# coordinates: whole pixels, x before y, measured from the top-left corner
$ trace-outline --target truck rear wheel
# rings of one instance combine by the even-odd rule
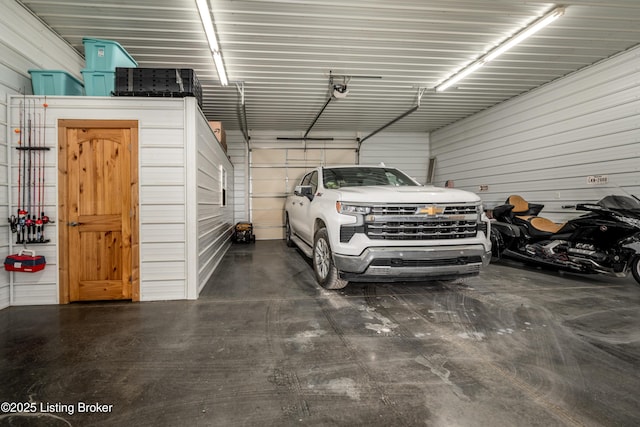
[[[347,285],[348,281],[339,278],[339,272],[335,266],[329,242],[328,234],[326,228],[320,228],[316,233],[314,237],[313,256],[312,261],[315,275],[318,282],[323,288],[334,290],[343,288]]]

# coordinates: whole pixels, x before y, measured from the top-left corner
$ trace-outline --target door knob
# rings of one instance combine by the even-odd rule
[[[75,222],[68,222],[68,224],[66,225],[73,227],[80,225],[80,223],[73,221]]]

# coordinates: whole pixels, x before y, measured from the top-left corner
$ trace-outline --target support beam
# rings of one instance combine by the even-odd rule
[[[402,114],[386,124],[377,129],[362,139],[359,140],[358,150],[359,150],[362,143],[371,137],[388,127],[419,109],[419,105],[416,105],[409,110],[403,113]]]
[[[422,87],[418,89],[416,105],[410,109],[394,119],[377,129],[362,139],[358,139],[358,153],[363,142],[376,134],[400,120],[416,111],[420,108],[421,99],[426,90],[427,89]]]
[[[239,95],[240,95],[240,102],[238,106],[238,112],[237,112],[239,120],[240,128],[246,143],[249,144],[250,137],[248,133],[248,127],[246,110],[245,99],[245,93],[244,82],[235,84]]]
[[[311,130],[326,108],[332,100],[334,98],[330,95],[326,102],[322,108],[316,116],[313,121],[309,127],[306,131],[303,138],[307,138],[308,135]]]

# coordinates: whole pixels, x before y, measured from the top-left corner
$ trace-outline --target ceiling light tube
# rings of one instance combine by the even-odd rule
[[[564,14],[564,7],[560,7],[555,9],[502,44],[488,53],[484,58],[486,62],[488,62],[494,59],[506,51],[537,32],[551,23]]]
[[[439,92],[443,91],[483,66],[486,63],[483,61],[477,61],[463,69],[441,84],[435,88],[438,93]]]
[[[196,0],[197,7],[209,45],[214,61],[221,85],[224,86],[228,85],[228,81],[217,38],[215,32],[207,0]]]
[[[434,89],[438,92],[442,92],[454,84],[478,69],[488,62],[492,61],[500,55],[505,52],[548,25],[564,14],[566,7],[557,7],[530,25],[492,50],[479,59],[452,76],[439,85]]]
[[[211,51],[219,51],[218,41],[214,30],[213,23],[211,17],[207,0],[196,0],[196,2],[200,16],[204,29]]]
[[[228,85],[228,81],[222,57],[220,53],[221,52],[213,52],[213,57],[217,72],[219,76],[220,82],[222,86],[226,86]]]

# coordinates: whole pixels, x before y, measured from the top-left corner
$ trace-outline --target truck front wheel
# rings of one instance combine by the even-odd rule
[[[347,285],[348,281],[340,279],[338,270],[335,266],[329,242],[328,234],[326,228],[320,228],[315,234],[314,238],[313,257],[313,266],[315,275],[318,282],[323,288],[334,290],[343,288]]]

